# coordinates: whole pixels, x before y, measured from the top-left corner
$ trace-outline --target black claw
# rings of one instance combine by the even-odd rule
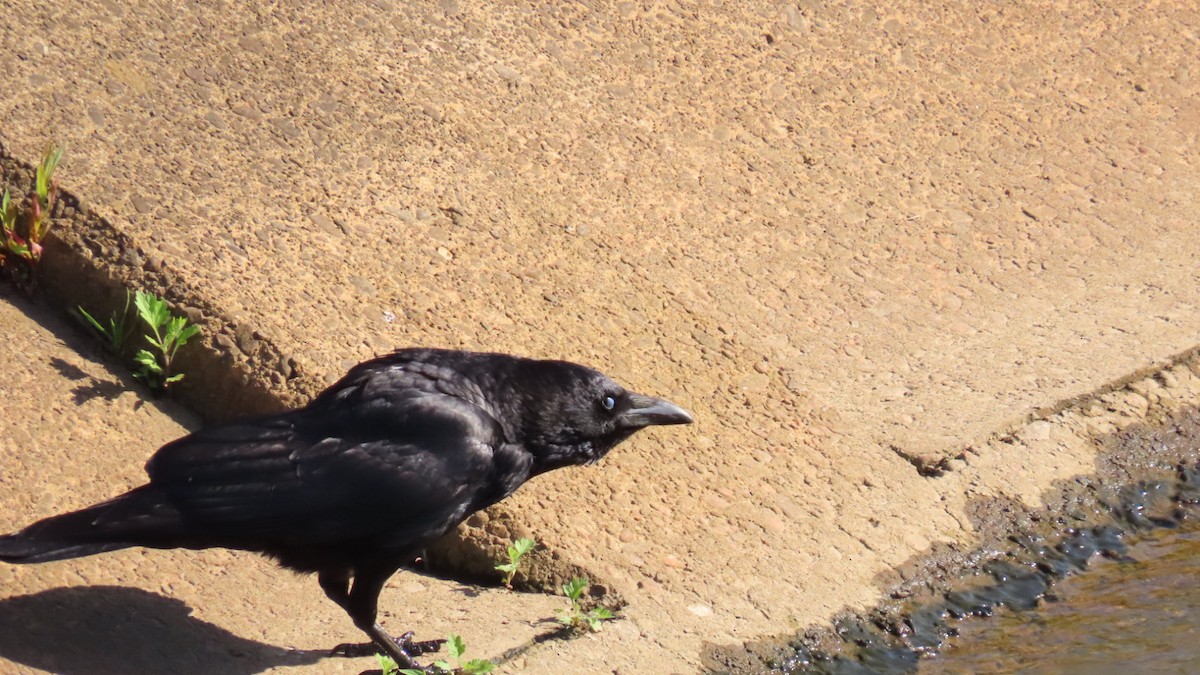
[[[414,634],[411,630],[400,636],[396,641],[399,646],[407,653],[411,656],[415,657],[437,652],[446,643],[446,639],[436,639],[417,642],[411,641]]]
[[[403,653],[413,658],[437,652],[446,643],[446,639],[436,639],[416,642],[412,640],[414,633],[410,631],[403,634],[398,638],[393,638],[393,641]],[[375,643],[368,642],[366,643],[347,643],[339,644],[330,651],[330,657],[358,658],[372,656],[382,651]],[[432,673],[441,672],[431,667],[424,669]]]

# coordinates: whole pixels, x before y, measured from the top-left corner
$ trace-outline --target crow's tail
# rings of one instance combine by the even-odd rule
[[[0,536],[0,561],[17,564],[39,563],[85,556],[135,546],[165,546],[180,530],[179,514],[169,503],[158,488],[146,485],[106,502],[73,512],[51,517],[35,523],[16,533]]]

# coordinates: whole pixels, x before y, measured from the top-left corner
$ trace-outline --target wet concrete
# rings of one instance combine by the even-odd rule
[[[962,623],[937,658],[921,660],[921,675],[976,673],[1003,675],[1035,672],[1104,674],[1147,673],[1192,673],[1200,659],[1200,588],[1195,584],[1200,575],[1200,524],[1193,519],[1179,528],[1162,529],[1129,537],[1129,559],[1095,561],[1087,574],[1074,575],[1055,584],[1053,597],[1030,611],[1002,612],[993,618]]]
[[[951,637],[958,635],[962,622],[1006,610],[1029,610],[1054,597],[1055,586],[1067,577],[1083,572],[1099,557],[1130,562],[1128,540],[1192,523],[1200,516],[1200,411],[1189,408],[1158,427],[1139,426],[1097,441],[1104,449],[1097,456],[1097,473],[1060,482],[1045,508],[1032,509],[1016,504],[991,500],[974,504],[975,521],[984,541],[979,547],[965,551],[946,549],[915,558],[899,571],[906,581],[888,589],[888,600],[868,612],[844,612],[827,627],[814,627],[793,638],[746,645],[744,649],[711,649],[706,655],[706,668],[711,672],[820,673],[913,673],[923,658],[937,655]]]

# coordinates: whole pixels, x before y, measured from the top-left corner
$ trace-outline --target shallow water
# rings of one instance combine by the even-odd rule
[[[1096,561],[1086,572],[1055,583],[1051,591],[1060,602],[1041,601],[1035,610],[1005,611],[987,620],[975,619],[959,623],[960,636],[950,640],[936,657],[921,659],[920,674],[948,673],[1200,673],[1200,528],[1193,523],[1181,530],[1167,530],[1148,535],[1128,549],[1135,562]]]

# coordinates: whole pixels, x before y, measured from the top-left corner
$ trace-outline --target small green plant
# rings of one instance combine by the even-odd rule
[[[39,261],[43,251],[41,243],[49,231],[51,224],[49,216],[57,196],[58,188],[54,173],[61,161],[64,147],[50,145],[36,171],[34,191],[30,194],[28,208],[22,213],[17,200],[13,199],[6,186],[0,200],[0,262],[4,261],[4,254],[11,254],[23,259],[32,265]]]
[[[6,186],[3,194],[0,198],[0,235],[3,239],[0,243],[4,247],[0,251],[0,260],[4,259],[4,254],[9,253],[28,259],[32,256],[27,241],[19,236],[16,230],[18,215],[17,204],[11,198],[9,190]]]
[[[135,296],[134,303],[138,314],[149,326],[150,332],[145,335],[146,339],[157,352],[141,348],[134,357],[138,367],[134,374],[146,382],[151,388],[162,390],[183,378],[183,374],[172,374],[172,363],[178,349],[199,332],[198,326],[189,325],[186,318],[172,315],[165,301],[149,293],[138,291]]]
[[[129,312],[132,296],[127,289],[124,308],[119,312],[114,311],[110,316],[107,327],[102,324],[79,305],[77,309],[84,319],[102,335],[106,342],[106,347],[114,354],[121,355],[131,332],[131,327],[129,319]]]
[[[37,206],[44,212],[49,210],[57,193],[57,185],[53,178],[54,173],[61,161],[64,151],[64,147],[51,145],[48,146],[42,162],[37,168],[35,189],[38,200]]]
[[[463,655],[467,649],[460,635],[450,634],[446,642],[449,659],[435,661],[432,666],[441,672],[468,675],[480,675],[491,672],[495,668],[495,664],[488,660],[482,659],[463,660]],[[380,664],[383,675],[427,675],[428,671],[415,669],[400,669],[392,658],[381,654],[377,654],[377,659]]]
[[[395,675],[401,671],[394,660],[389,656],[387,656],[376,652],[376,658],[380,666],[382,675]]]
[[[603,620],[610,620],[614,618],[613,612],[604,607],[597,607],[585,612],[581,601],[584,591],[589,587],[589,579],[578,576],[562,586],[563,593],[570,600],[571,604],[568,608],[559,611],[558,620],[569,629],[580,631],[587,629],[593,632],[599,631]]]
[[[507,589],[512,589],[511,583],[518,569],[523,558],[535,548],[536,544],[535,540],[531,538],[520,538],[507,547],[507,555],[509,562],[496,565],[495,569],[505,573],[503,583]]]

